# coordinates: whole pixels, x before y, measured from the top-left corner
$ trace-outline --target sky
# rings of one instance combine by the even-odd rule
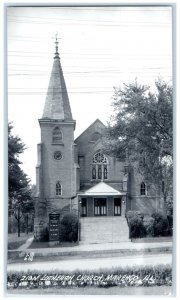
[[[55,48],[54,41],[55,34],[58,33],[61,62],[69,97],[73,117],[76,121],[75,138],[85,130],[97,117],[106,125],[113,113],[112,103],[113,87],[121,86],[125,83],[130,83],[136,79],[141,84],[150,85],[154,90],[154,82],[159,76],[170,83],[172,79],[172,12],[170,7],[137,7],[133,6],[129,7],[84,7],[41,7],[12,7],[7,9],[7,45],[8,51],[7,55],[8,65],[8,118],[14,125],[13,133],[22,139],[27,148],[20,158],[23,163],[22,167],[34,185],[35,182],[35,170],[37,159],[37,145],[40,141],[40,129],[38,121],[42,116],[44,104],[52,67]]]

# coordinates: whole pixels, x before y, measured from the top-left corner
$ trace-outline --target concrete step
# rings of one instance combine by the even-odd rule
[[[81,226],[81,230],[80,237],[81,243],[93,244],[94,243],[106,243],[113,242],[113,243],[117,242],[128,241],[129,239],[129,230],[126,219],[127,218],[123,217],[119,216],[119,217],[86,217],[80,219]]]

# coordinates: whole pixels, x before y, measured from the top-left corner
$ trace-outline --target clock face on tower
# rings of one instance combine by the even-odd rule
[[[57,160],[61,160],[62,156],[62,153],[59,151],[55,151],[54,154],[54,159]]]

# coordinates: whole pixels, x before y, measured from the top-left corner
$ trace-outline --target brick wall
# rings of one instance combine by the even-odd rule
[[[78,147],[78,151],[80,171],[80,181],[81,189],[84,190],[89,188],[98,182],[98,180],[92,180],[92,162],[94,154],[99,150],[103,148],[102,141],[101,139],[98,140],[93,142],[92,137],[94,133],[98,132],[103,135],[103,134],[105,127],[99,120],[96,120],[93,124],[78,137],[75,141]],[[108,179],[103,181],[105,181],[105,182],[117,185],[118,189],[122,189],[122,187],[117,183],[122,184],[124,172],[124,163],[122,162],[116,161],[118,160],[113,157],[109,157],[108,155],[109,164],[108,162]]]
[[[156,186],[150,182],[145,181],[143,177],[138,171],[136,164],[135,163],[132,169],[131,167],[130,177],[128,187],[128,192],[127,209],[138,210],[139,210],[145,214],[149,214],[149,215],[156,211],[164,211],[164,202],[163,198],[161,194],[161,186],[157,184]],[[146,185],[146,195],[141,195],[140,190],[140,186],[143,181]]]

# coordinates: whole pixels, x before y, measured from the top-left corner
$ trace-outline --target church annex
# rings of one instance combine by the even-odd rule
[[[93,122],[78,138],[74,140],[74,134],[76,123],[72,116],[71,109],[58,51],[58,43],[56,39],[56,49],[43,114],[39,121],[41,133],[41,141],[38,145],[38,159],[36,169],[36,178],[37,194],[35,200],[35,210],[34,233],[36,240],[41,240],[44,230],[49,227],[50,217],[53,219],[53,215],[58,215],[60,219],[66,214],[71,213],[77,214],[79,219],[79,242],[85,243],[118,242],[128,240],[129,235],[129,231],[125,215],[128,210],[137,210],[141,211],[145,214],[150,214],[158,210],[163,210],[163,201],[160,196],[160,192],[154,190],[138,173],[135,167],[130,166],[125,162],[120,162],[116,158],[105,155],[102,151],[102,145],[101,138],[105,129],[105,125],[98,119]]]

